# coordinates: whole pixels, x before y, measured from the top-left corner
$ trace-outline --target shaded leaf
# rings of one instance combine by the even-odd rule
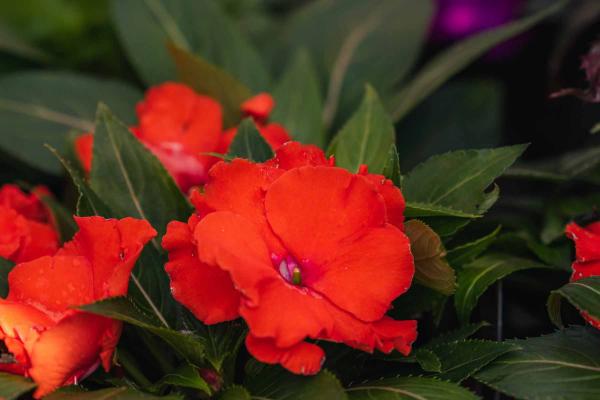
[[[400,120],[416,106],[445,82],[472,62],[500,43],[529,29],[558,11],[565,5],[567,1],[559,1],[533,15],[475,35],[453,45],[435,57],[422,68],[414,79],[403,88],[390,102],[394,121]]]
[[[431,348],[448,343],[462,341],[470,337],[476,333],[481,329],[491,325],[485,321],[481,321],[476,323],[469,323],[462,326],[454,330],[443,333],[445,334],[440,335],[433,339],[423,347],[427,348]]]
[[[27,379],[22,376],[16,375],[0,372],[0,399],[5,400],[16,400],[21,396],[33,390],[37,386],[31,380]]]
[[[6,259],[0,257],[0,298],[5,298],[8,294],[9,287],[8,284],[8,275],[14,266],[13,262]]]
[[[159,399],[164,400],[181,400],[184,398],[178,395],[160,396],[156,396],[141,392],[131,387],[121,386],[122,387],[117,387],[92,391],[87,391],[83,390],[78,387],[69,387],[60,389],[43,398],[46,400],[155,400]]]
[[[329,146],[328,153],[335,155],[337,165],[356,173],[363,163],[368,166],[371,173],[381,173],[384,168],[388,152],[395,139],[395,131],[392,123],[373,88],[367,85],[364,97],[360,106],[342,128]]]
[[[44,194],[40,196],[40,199],[49,210],[52,216],[52,219],[58,231],[62,243],[70,240],[78,229],[73,217],[72,213],[68,210],[52,196]]]
[[[515,257],[501,254],[491,254],[480,258],[469,264],[464,266],[458,273],[458,286],[455,295],[455,306],[459,320],[464,323],[468,322],[472,311],[476,305],[479,298],[489,286],[508,275],[520,270],[538,268],[552,268],[547,265],[535,262],[528,259]]]
[[[309,53],[305,50],[300,50],[294,55],[272,93],[275,100],[275,108],[270,117],[272,121],[281,123],[291,134],[294,140],[307,144],[313,144],[323,148],[325,141],[325,133],[322,122],[322,99],[319,80]]]
[[[272,149],[259,132],[252,118],[249,117],[243,120],[238,127],[237,133],[232,142],[229,148],[229,153],[226,155],[232,158],[244,158],[256,162],[263,162],[271,159],[274,155]]]
[[[60,173],[60,166],[52,155],[46,151],[43,144],[48,144],[62,151],[67,142],[66,138],[69,131],[75,129],[81,132],[94,130],[94,116],[98,102],[102,101],[110,105],[117,115],[128,123],[133,123],[135,116],[135,104],[142,97],[140,92],[126,84],[115,81],[96,79],[73,73],[45,72],[26,72],[1,77],[0,82],[0,119],[3,123],[0,127],[0,146],[14,157],[46,172],[56,174]]]
[[[450,266],[445,259],[446,252],[439,236],[423,222],[418,220],[409,220],[404,225],[406,234],[410,240],[411,250],[414,258],[415,268],[415,273],[414,277],[417,282],[423,285],[446,295],[452,295],[456,288],[456,278],[454,270]]]
[[[153,392],[160,392],[161,389],[167,386],[173,386],[197,390],[210,395],[212,391],[205,380],[201,377],[197,368],[189,364],[187,364],[165,375],[155,384],[149,390]]]
[[[15,55],[32,61],[40,62],[49,61],[49,56],[45,52],[31,44],[11,30],[4,24],[0,24],[0,51]]]
[[[484,191],[523,153],[527,145],[517,145],[491,149],[455,151],[432,157],[412,170],[403,181],[403,192],[407,201],[434,205],[449,208],[471,214],[481,214],[490,206],[489,202],[490,194]],[[498,196],[492,192],[492,196]]]
[[[114,0],[112,4],[113,8],[113,20],[127,56],[145,82],[150,85],[175,79],[175,68],[166,48],[166,43],[173,43],[178,47],[190,53],[197,54],[212,64],[218,66],[256,90],[265,90],[268,84],[268,75],[260,57],[230,19],[223,13],[218,2],[207,0]],[[209,80],[210,76],[202,79]]]
[[[241,117],[240,107],[243,102],[251,97],[252,93],[249,88],[240,82],[234,77],[225,71],[210,63],[198,56],[188,52],[172,44],[167,47],[175,63],[180,81],[191,87],[199,93],[206,95],[215,99],[221,104],[223,111],[223,121],[225,128],[230,127],[238,123]]]
[[[407,400],[411,399],[428,400],[475,400],[479,398],[476,395],[464,388],[453,383],[439,380],[434,378],[418,377],[397,377],[395,378],[388,378],[351,387],[347,389],[348,396],[350,400]]]
[[[596,276],[592,276],[569,283],[556,290],[552,291],[547,303],[548,313],[553,323],[560,327],[562,326],[562,321],[560,313],[560,298],[562,297],[566,299],[580,311],[585,313],[591,317],[600,320],[600,277]]]
[[[167,343],[179,354],[190,363],[196,366],[203,366],[205,363],[204,353],[205,347],[205,341],[191,332],[183,332],[177,331],[163,327],[158,320],[144,313],[128,299],[123,297],[117,297],[78,307],[81,310],[119,320],[133,325],[148,331],[161,338]]]
[[[393,143],[388,152],[388,157],[384,166],[382,173],[385,177],[393,182],[395,186],[400,187],[402,186],[402,178],[399,160],[398,150],[396,145]]]
[[[252,398],[248,391],[242,386],[235,385],[230,387],[223,390],[218,398],[220,400],[252,400]]]
[[[572,327],[549,335],[521,340],[510,341],[521,348],[520,350],[509,352],[474,375],[476,379],[500,392],[519,399],[548,399],[591,400],[600,397],[600,334],[594,328]]]
[[[491,244],[493,243],[501,229],[499,225],[496,229],[487,235],[475,240],[456,247],[448,251],[447,258],[450,264],[458,266],[471,262],[488,249]]]

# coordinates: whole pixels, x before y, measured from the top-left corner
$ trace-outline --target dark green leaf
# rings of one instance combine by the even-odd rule
[[[84,391],[78,387],[61,389],[43,398],[46,400],[160,400],[183,400],[183,397],[178,395],[160,396],[152,395],[138,391],[130,387],[123,386],[93,391]]]
[[[556,3],[531,16],[472,36],[452,46],[427,63],[412,81],[399,93],[391,101],[393,113],[393,118],[396,122],[401,119],[417,105],[454,75],[483,54],[500,43],[529,29],[559,10],[565,5],[567,1],[557,1]]]
[[[174,45],[169,45],[168,48],[176,66],[179,79],[184,83],[199,92],[215,99],[220,102],[223,109],[223,122],[225,127],[229,127],[238,123],[241,117],[240,105],[252,95],[250,89],[240,82],[234,77],[225,71],[210,63],[198,56],[188,52]]]
[[[150,332],[161,338],[167,343],[179,354],[190,363],[196,366],[203,366],[205,363],[204,350],[205,352],[205,342],[201,337],[197,336],[190,332],[181,332],[166,328],[160,325],[160,322],[153,317],[146,314],[133,304],[129,299],[121,297],[117,297],[78,307],[82,310],[92,313],[116,319],[134,325]]]
[[[491,254],[480,258],[469,264],[464,266],[458,273],[458,287],[455,294],[455,305],[458,317],[464,323],[468,322],[472,311],[476,305],[479,298],[490,285],[510,274],[520,270],[538,268],[552,268],[547,265],[535,262],[528,259],[499,254]]]
[[[468,338],[478,332],[482,328],[490,325],[488,322],[482,321],[481,322],[473,323],[466,324],[455,330],[450,331],[443,334],[433,339],[423,347],[427,348],[431,348],[448,343],[462,341]]]
[[[133,135],[126,126],[114,117],[106,107],[100,104],[94,139],[92,170],[90,176],[90,186],[97,193],[102,193],[105,201],[113,213],[112,217],[122,218],[129,216],[147,220],[159,233],[158,237],[153,239],[150,246],[144,250],[140,262],[141,266],[134,271],[142,286],[147,292],[149,297],[155,301],[160,300],[158,307],[165,313],[171,313],[170,308],[173,303],[170,293],[168,279],[164,270],[163,252],[160,241],[168,223],[173,220],[185,221],[191,213],[191,207],[169,174],[157,158],[141,143]]]
[[[260,57],[237,28],[221,10],[218,2],[207,0],[113,0],[113,18],[122,43],[130,60],[146,83],[150,85],[175,79],[175,69],[165,46],[170,42],[188,52],[197,54],[212,64],[219,66],[257,91],[266,89],[268,84],[268,75]],[[210,80],[210,77],[203,77],[202,80]]]
[[[319,80],[308,52],[304,50],[300,50],[294,55],[273,92],[273,96],[275,100],[275,108],[271,116],[271,120],[282,124],[297,142],[309,144],[314,144],[322,148],[325,143],[325,133],[322,122],[322,99]]]
[[[240,123],[235,137],[230,146],[228,156],[232,158],[244,158],[256,162],[263,162],[273,158],[273,152],[270,146],[261,135],[252,119],[253,118],[247,118]]]
[[[213,392],[212,391],[205,380],[200,375],[197,367],[195,367],[189,364],[187,364],[169,373],[164,376],[155,384],[149,390],[153,392],[160,392],[160,390],[167,386],[174,386],[184,388],[192,389],[203,392],[209,395]]]
[[[412,170],[403,181],[403,192],[407,201],[448,208],[472,214],[480,214],[490,207],[489,201],[490,196],[496,197],[495,193],[489,194],[484,191],[523,153],[527,145],[517,145],[492,149],[455,151],[432,157]]]
[[[73,218],[73,214],[68,210],[51,195],[43,195],[39,197],[46,206],[49,209],[55,223],[60,236],[61,242],[65,242],[71,239],[77,230],[77,226]]]
[[[394,143],[390,148],[388,153],[388,157],[384,166],[382,173],[386,178],[391,180],[397,187],[402,187],[402,178],[400,167],[399,159],[398,150]]]
[[[435,376],[441,379],[459,383],[502,355],[519,348],[511,343],[480,340],[465,340],[441,344],[429,348],[429,351],[433,353],[441,363],[440,372]]]
[[[0,24],[0,51],[15,55],[32,61],[43,62],[48,60],[49,56],[40,49],[31,44],[11,30],[4,24]]]
[[[0,399],[5,400],[15,400],[24,394],[33,390],[37,385],[30,380],[18,375],[9,374],[0,372]]]
[[[456,247],[448,251],[447,258],[450,264],[456,266],[460,266],[471,262],[488,249],[491,244],[493,243],[501,229],[499,225],[496,229],[489,234],[473,241]]]
[[[330,372],[326,370],[321,371],[318,375],[312,376],[305,376],[295,375],[286,371],[279,367],[272,367],[259,365],[257,374],[249,374],[245,386],[254,398],[274,400],[303,400],[307,399],[316,400],[346,400],[347,397],[338,379]]]
[[[14,263],[4,258],[0,258],[0,298],[5,298],[8,294],[8,288],[9,290],[8,281],[8,275],[14,266]]]
[[[438,205],[415,202],[406,202],[405,216],[410,217],[446,217],[469,218],[480,218],[479,214],[468,213],[448,207]]]
[[[241,386],[235,385],[225,389],[218,398],[220,400],[252,400],[252,398],[247,390]]]
[[[600,397],[600,334],[594,328],[572,327],[549,335],[521,340],[512,341],[520,350],[509,352],[474,375],[476,379],[500,392],[519,399],[538,399],[557,400],[561,399],[578,400],[592,400]]]
[[[591,317],[600,320],[600,277],[592,276],[569,283],[556,290],[553,291],[548,301],[548,312],[551,319],[557,326],[562,326],[560,311],[560,297],[563,297],[579,310],[585,313]]]
[[[352,116],[341,129],[329,146],[328,154],[334,154],[336,158],[336,164],[355,173],[362,164],[367,164],[371,173],[381,173],[384,168],[389,149],[395,140],[394,126],[382,105],[375,91],[371,86],[367,85],[362,103]]]
[[[424,42],[433,11],[432,1],[390,0],[381,0],[368,2],[353,0],[340,2],[321,0],[312,2],[293,15],[286,27],[284,46],[288,48],[307,47],[314,55],[319,67],[326,70],[330,77],[324,117],[327,124],[334,120],[339,110],[343,113],[353,109],[359,101],[364,85],[368,83],[372,84],[381,95],[385,99],[402,80],[414,65]]]
[[[93,131],[95,110],[99,101],[105,102],[113,108],[119,117],[130,123],[134,121],[136,102],[142,97],[138,91],[120,82],[96,79],[71,73],[41,72],[28,72],[6,76],[0,79],[0,119],[3,123],[0,127],[0,146],[14,157],[46,172],[56,174],[60,173],[60,166],[51,154],[42,146],[47,143],[60,150],[64,148],[67,134],[72,128],[82,132]]]
[[[440,360],[436,354],[432,351],[426,348],[416,349],[415,354],[416,360],[424,371],[433,372],[441,372],[442,365]]]
[[[447,382],[432,378],[420,377],[398,377],[369,382],[348,388],[347,392],[350,400],[409,400],[413,399],[426,400],[475,400],[479,398],[476,395],[466,389],[459,386],[451,382]]]

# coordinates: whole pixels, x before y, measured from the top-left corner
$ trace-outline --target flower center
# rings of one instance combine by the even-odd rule
[[[288,282],[294,285],[301,285],[301,271],[299,265],[292,257],[288,256],[279,261],[278,270],[281,276]]]

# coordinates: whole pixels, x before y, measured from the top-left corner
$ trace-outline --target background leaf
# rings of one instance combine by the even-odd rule
[[[395,131],[392,123],[373,88],[367,85],[362,103],[352,116],[345,124],[329,146],[328,154],[334,154],[336,158],[336,165],[356,173],[361,164],[367,164],[370,173],[382,173],[390,147],[395,142]]]
[[[135,119],[135,104],[142,97],[139,91],[125,84],[116,81],[96,79],[73,73],[45,72],[26,72],[10,75],[0,78],[0,121],[0,147],[18,159],[46,172],[56,174],[60,173],[60,166],[55,159],[44,147],[46,143],[60,150],[64,149],[68,132],[74,129],[81,132],[94,130],[94,118],[98,102],[102,101],[108,104],[122,120],[128,123],[133,123]]]
[[[0,399],[5,400],[15,400],[22,395],[27,393],[33,390],[37,386],[32,381],[21,376],[0,372]]]
[[[299,50],[294,55],[273,91],[273,96],[275,100],[275,107],[270,119],[283,125],[295,140],[307,144],[313,144],[323,148],[325,141],[325,134],[322,122],[322,98],[319,79],[309,53],[305,50]]]
[[[550,268],[549,266],[532,261],[528,259],[499,254],[491,254],[482,257],[467,265],[458,272],[458,286],[456,291],[454,300],[457,313],[459,320],[464,323],[468,322],[471,313],[476,305],[479,298],[490,285],[510,274],[514,272],[526,269],[539,268]]]
[[[448,251],[447,258],[450,264],[456,266],[460,266],[471,262],[488,249],[491,244],[493,243],[501,229],[499,225],[496,229],[489,234],[472,241],[458,246]]]
[[[558,326],[562,326],[560,314],[560,297],[563,297],[579,310],[586,313],[591,317],[600,320],[600,277],[594,276],[571,282],[552,292],[551,296],[548,301],[548,312],[552,321],[556,323]]]
[[[425,377],[398,377],[396,378],[389,378],[350,387],[347,391],[350,400],[405,400],[412,399],[435,400],[475,400],[479,398],[476,395],[466,389],[459,386],[453,383]]]
[[[273,158],[273,152],[270,146],[261,135],[256,126],[252,118],[249,117],[243,120],[238,127],[237,133],[230,146],[228,156],[232,158],[238,157],[247,159],[256,162],[263,162]]]
[[[259,55],[220,8],[219,2],[208,0],[113,0],[113,19],[122,43],[131,62],[146,83],[152,85],[176,79],[175,69],[166,48],[167,43],[173,43],[178,47],[186,51],[200,56],[211,64],[219,66],[256,91],[265,90],[270,79]],[[202,79],[209,80],[210,76]]]
[[[167,400],[181,400],[184,398],[178,395],[160,396],[152,395],[138,391],[131,387],[121,386],[122,387],[117,387],[92,391],[85,391],[78,388],[63,388],[43,398],[47,400],[154,400],[158,399]]]
[[[8,281],[8,275],[14,266],[14,263],[4,258],[0,258],[0,298],[5,298],[8,294],[8,288],[9,290]]]
[[[500,392],[519,399],[540,399],[557,400],[561,399],[578,400],[591,400],[600,397],[600,335],[597,330],[587,327],[572,327],[549,335],[521,340],[510,341],[522,349],[511,352],[501,357],[476,374],[476,379]]]

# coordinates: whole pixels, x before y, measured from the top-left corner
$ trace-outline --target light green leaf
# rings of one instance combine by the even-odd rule
[[[498,226],[494,231],[480,238],[453,248],[454,249],[448,250],[447,257],[448,260],[451,265],[460,266],[471,262],[488,249],[490,245],[494,242],[502,227]]]
[[[549,266],[526,259],[500,254],[491,254],[480,258],[469,264],[464,266],[458,273],[458,287],[455,294],[455,306],[459,320],[464,323],[468,322],[472,311],[476,305],[479,298],[490,285],[514,272],[527,269],[540,268],[551,268]]]
[[[309,53],[305,50],[299,50],[293,57],[284,72],[273,92],[273,96],[275,100],[275,108],[269,119],[282,124],[296,141],[307,144],[313,144],[323,148],[325,141],[325,133],[322,122],[322,98],[319,80]]]
[[[361,164],[367,164],[371,173],[382,173],[390,147],[395,142],[395,134],[393,124],[382,105],[373,87],[367,86],[363,100],[360,106],[342,128],[329,146],[328,154],[334,154],[336,158],[336,164],[353,172],[357,172]]]
[[[253,118],[246,118],[239,126],[235,137],[230,146],[228,156],[232,158],[244,158],[256,162],[263,162],[273,158],[273,152],[270,146],[261,135],[252,119]]]
[[[349,400],[442,400],[475,400],[479,398],[468,390],[451,382],[447,382],[432,378],[420,377],[398,377],[396,378],[389,378],[353,386],[347,389]]]
[[[32,381],[21,376],[0,372],[0,399],[5,400],[16,400],[21,396],[33,390],[37,386]]]
[[[303,400],[307,399],[316,400],[347,400],[347,396],[339,381],[331,372],[324,370],[314,376],[307,376],[295,375],[278,367],[265,366],[258,364],[259,373],[250,373],[247,377],[247,381],[244,386],[251,394],[253,399],[270,400]]]
[[[87,391],[83,390],[78,387],[69,387],[61,389],[43,398],[46,400],[183,400],[183,397],[179,395],[159,396],[152,395],[138,391],[131,387],[121,386],[122,387],[117,387],[92,391]]]
[[[592,400],[600,397],[600,334],[594,328],[572,327],[549,335],[521,340],[510,341],[522,349],[509,352],[474,375],[476,379],[496,390],[518,399],[555,400]]]
[[[175,63],[180,81],[193,88],[199,93],[209,96],[219,101],[223,109],[223,122],[225,127],[230,127],[238,123],[241,117],[241,113],[240,108],[242,103],[252,96],[250,89],[227,72],[199,57],[174,45],[170,44],[168,47],[169,52]]]
[[[390,102],[394,121],[400,120],[417,105],[449,79],[479,57],[498,44],[529,29],[558,11],[565,5],[567,1],[559,1],[533,15],[499,27],[491,29],[470,37],[450,47],[435,57],[422,68],[414,79],[401,90]]]
[[[310,3],[291,16],[283,35],[285,48],[308,48],[314,56],[318,65],[329,77],[324,113],[324,120],[328,126],[338,115],[346,115],[359,103],[365,83],[371,83],[384,99],[393,91],[415,64],[423,45],[434,9],[432,0],[415,1],[407,0],[379,0],[366,2],[359,0],[337,1],[319,0]]]
[[[61,150],[65,147],[67,135],[70,130],[75,129],[81,132],[94,130],[94,116],[98,102],[102,101],[110,105],[118,116],[128,123],[135,122],[135,104],[141,97],[141,93],[128,85],[116,81],[96,79],[72,73],[52,72],[27,72],[4,76],[0,80],[0,147],[18,159],[48,173],[56,174],[60,173],[60,166],[52,155],[44,148],[44,143]]]
[[[119,320],[133,325],[148,331],[161,338],[179,354],[191,364],[197,366],[203,366],[205,363],[204,350],[205,352],[205,343],[204,339],[190,332],[181,332],[163,327],[157,319],[144,313],[129,299],[122,297],[115,297],[79,307],[81,310]]]
[[[211,64],[219,66],[255,90],[266,90],[269,78],[260,56],[228,17],[223,13],[218,2],[210,0],[114,0],[112,4],[113,8],[113,20],[122,43],[131,62],[146,83],[152,85],[175,79],[175,68],[166,48],[166,44],[171,42],[181,49],[200,56]],[[212,79],[208,76],[202,80]]]
[[[552,292],[548,300],[548,312],[551,319],[557,326],[562,327],[562,322],[560,312],[560,301],[562,296],[579,310],[586,313],[591,317],[600,320],[600,277],[596,276],[592,276],[569,283]]]
[[[492,149],[455,151],[432,157],[412,170],[403,181],[403,192],[408,203],[414,202],[449,208],[471,214],[481,214],[489,204],[491,194],[484,192],[523,152],[527,145],[517,145]]]
[[[5,298],[8,294],[9,287],[8,284],[8,275],[14,266],[14,263],[4,258],[0,258],[0,298]]]

